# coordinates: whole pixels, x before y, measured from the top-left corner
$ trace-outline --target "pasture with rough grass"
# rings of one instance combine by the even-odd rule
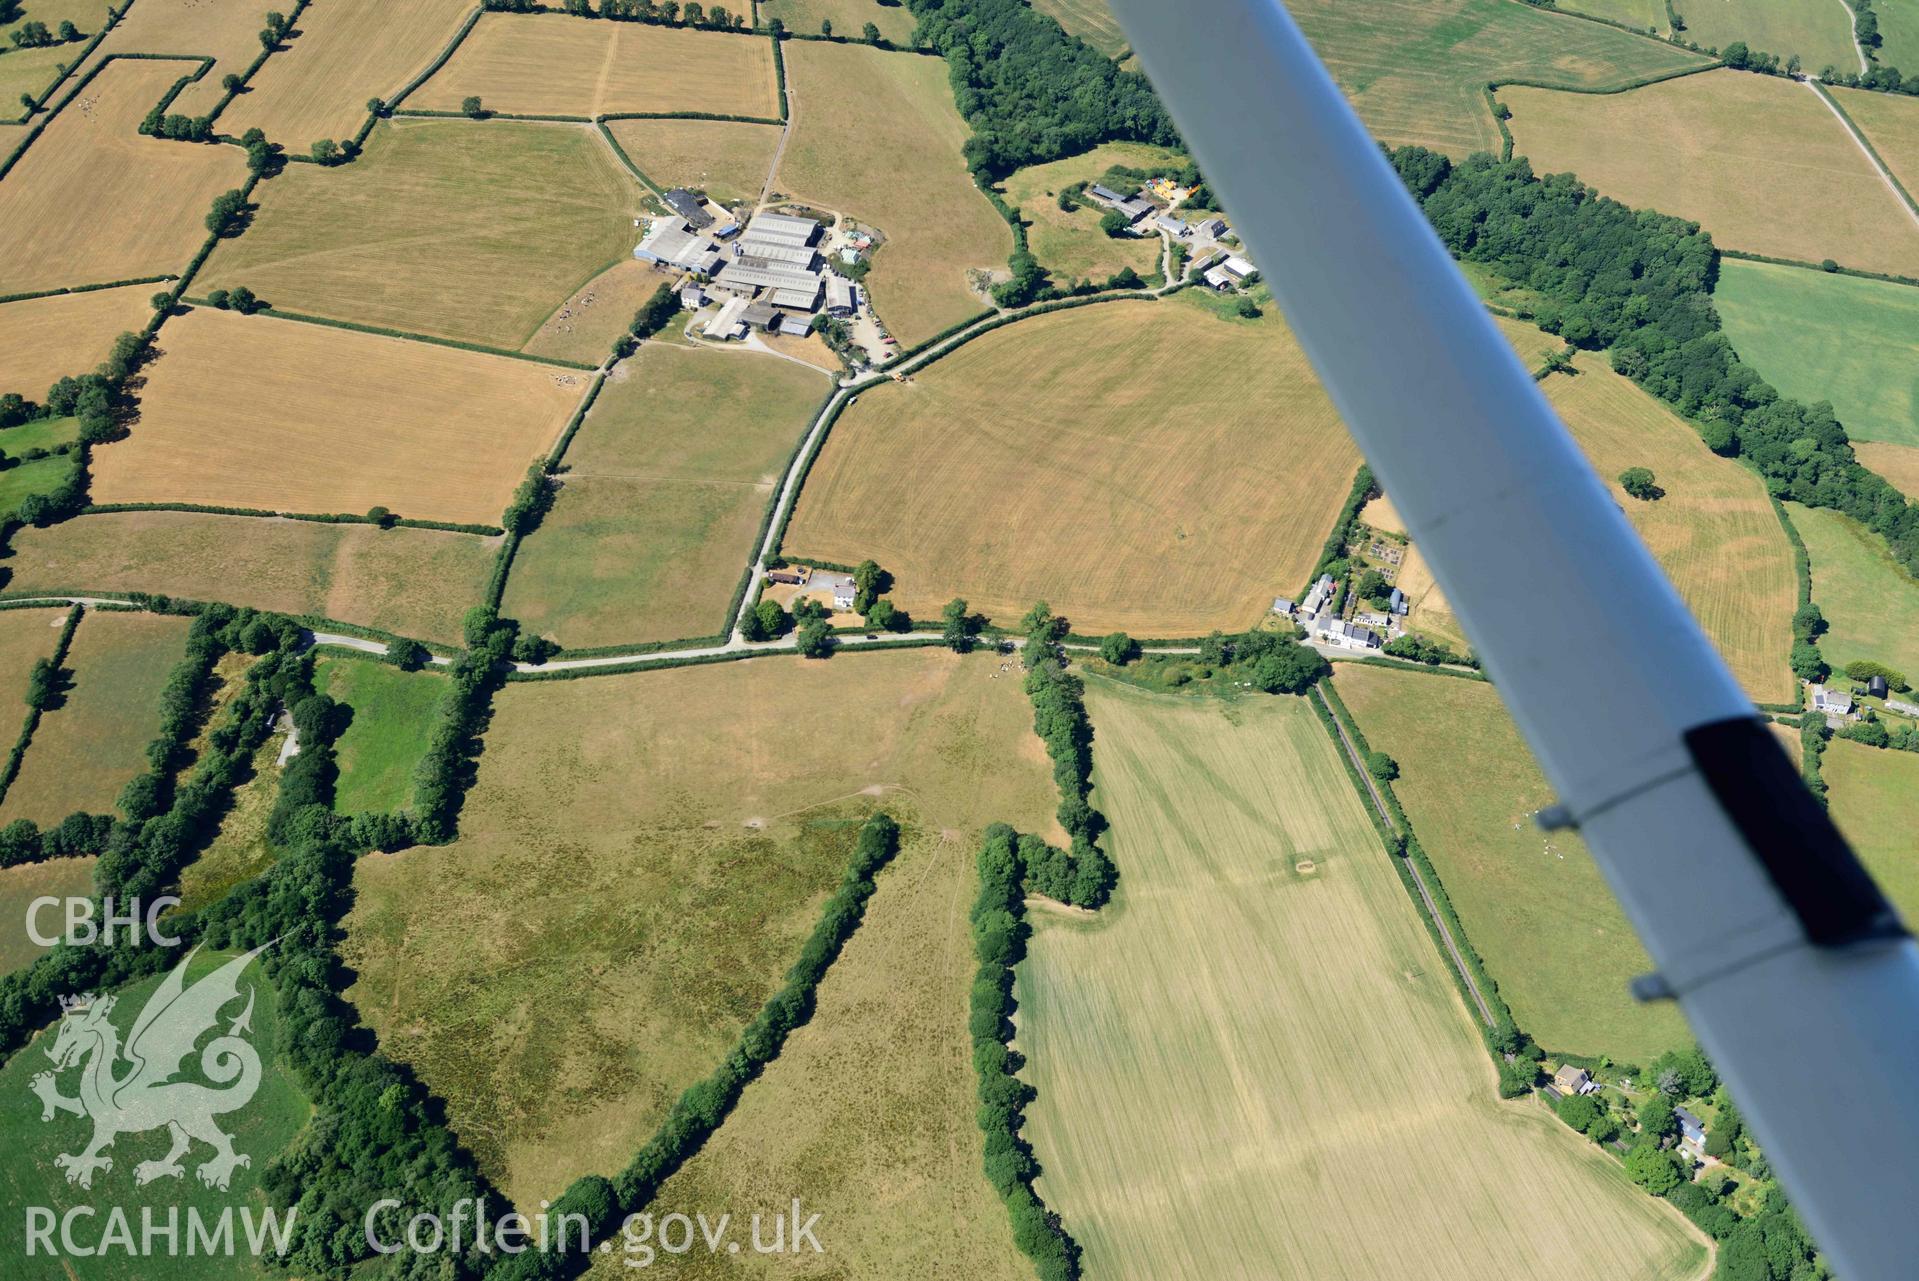
[[[1035,599],[1046,599],[1081,631],[1181,636],[1253,626],[1277,596],[1296,593],[1315,562],[1360,459],[1275,307],[1254,322],[1220,319],[1194,303],[1192,291],[1165,302],[1118,301],[1042,315],[984,334],[911,378],[864,394],[841,414],[808,477],[783,546],[790,554],[852,564],[871,556],[895,575],[894,599],[917,615],[931,617],[955,594],[1004,624],[1014,622]]]
[[[1016,171],[1002,184],[1006,199],[1026,221],[1029,249],[1060,285],[1079,277],[1102,282],[1123,268],[1132,268],[1142,279],[1158,273],[1163,246],[1159,235],[1108,237],[1099,225],[1106,208],[1082,195],[1073,211],[1060,210],[1057,193],[1075,183],[1096,183],[1115,164],[1142,169],[1181,163],[1181,158],[1171,150],[1139,144],[1110,143],[1077,156]]]
[[[0,1211],[14,1224],[24,1223],[27,1206],[48,1207],[59,1217],[82,1205],[95,1209],[74,1219],[75,1244],[96,1245],[107,1227],[108,1207],[123,1208],[139,1244],[142,1207],[151,1207],[156,1225],[164,1227],[171,1209],[179,1212],[179,1248],[169,1255],[161,1238],[151,1258],[120,1248],[93,1258],[27,1256],[18,1236],[9,1235],[9,1281],[262,1281],[279,1271],[255,1259],[245,1244],[243,1209],[259,1215],[267,1206],[260,1184],[267,1165],[306,1125],[313,1109],[279,1055],[277,994],[255,961],[239,978],[240,997],[223,1010],[222,1030],[240,1010],[248,992],[254,993],[248,1042],[259,1052],[263,1070],[259,1089],[247,1105],[216,1120],[251,1164],[234,1170],[228,1191],[203,1186],[196,1173],[213,1149],[198,1141],[182,1160],[184,1175],[137,1185],[134,1168],[142,1161],[161,1159],[169,1147],[164,1130],[122,1134],[108,1151],[114,1168],[95,1174],[91,1190],[68,1184],[54,1157],[81,1150],[93,1130],[88,1120],[63,1113],[43,1123],[41,1101],[30,1089],[30,1078],[46,1068],[55,1032],[50,1028],[12,1056],[0,1070]],[[212,1225],[226,1208],[232,1208],[235,1252],[229,1256],[187,1252],[188,1206]],[[111,1021],[124,1038],[160,980],[156,975],[119,990]],[[191,961],[190,981],[232,958],[230,953],[201,953]],[[181,1079],[206,1083],[196,1054],[187,1057]],[[59,1080],[62,1093],[73,1094],[78,1073],[68,1069]]]
[[[859,39],[865,23],[872,22],[879,28],[882,38],[901,45],[909,45],[916,23],[915,15],[902,4],[883,5],[873,0],[760,0],[756,6],[759,23],[763,25],[775,19],[781,20],[792,33],[820,34],[822,21],[831,21],[836,35]]]
[[[1055,18],[1065,29],[1111,57],[1120,57],[1129,47],[1124,32],[1105,0],[1036,0],[1033,7]]]
[[[778,126],[737,122],[677,119],[610,121],[607,127],[635,165],[655,183],[664,188],[683,186],[703,190],[718,202],[757,199],[768,177],[781,133]]]
[[[1912,833],[1919,820],[1919,754],[1886,749],[1835,739],[1828,744],[1821,761],[1821,775],[1829,790],[1829,806],[1833,817],[1850,844],[1897,908],[1908,917],[1919,909],[1919,856],[1915,855]]]
[[[267,825],[278,794],[281,767],[277,759],[285,738],[276,733],[268,737],[252,758],[250,776],[240,783],[213,839],[182,872],[179,890],[182,911],[194,911],[220,900],[236,887],[259,876],[269,868],[277,855],[267,836]]]
[[[24,817],[46,827],[77,811],[113,813],[119,792],[131,778],[147,769],[145,749],[160,727],[158,695],[184,651],[188,621],[175,617],[93,611],[80,622],[63,666],[73,674],[62,705],[43,714],[19,772],[0,806],[0,824]]]
[[[1919,444],[1895,444],[1854,441],[1854,452],[1860,462],[1883,477],[1908,496],[1919,494]]]
[[[861,819],[896,793],[912,803],[924,827],[972,831],[1003,814],[1045,814],[1056,795],[1027,698],[994,656],[915,650],[817,664],[791,657],[554,683],[510,683],[497,697],[476,784],[466,797],[455,842],[360,859],[342,953],[359,978],[348,994],[389,1055],[409,1063],[447,1104],[451,1125],[500,1187],[522,1207],[555,1194],[579,1174],[618,1172],[652,1133],[679,1090],[710,1072],[775,987],[842,871]],[[963,1009],[956,1004],[950,1034],[963,1043]]]
[[[215,63],[201,76],[186,86],[170,106],[170,110],[191,115],[207,114],[224,96],[222,81],[226,75],[243,73],[263,49],[258,38],[266,8],[233,0],[210,3],[206,0],[136,0],[131,4],[119,4],[125,14],[101,46],[101,54],[151,53],[189,55],[195,60],[211,56]],[[171,64],[175,68],[161,92],[177,77],[197,70],[194,62]],[[142,111],[160,96],[157,91],[142,107]],[[304,36],[297,35],[285,44],[289,48]],[[291,12],[291,3],[279,11]]]
[[[236,147],[184,146],[138,135],[135,128],[147,111],[192,64],[187,61],[119,61],[108,64],[69,107],[52,119],[0,185],[0,224],[10,231],[0,242],[0,294],[46,290],[180,271],[207,237],[203,221],[214,196],[245,181],[244,154]],[[75,209],[87,210],[87,217],[75,220]]]
[[[954,105],[947,69],[942,60],[854,45],[794,41],[784,47],[788,81],[800,104],[775,184],[776,190],[812,206],[844,214],[885,234],[866,281],[876,312],[905,348],[987,309],[987,301],[971,287],[970,271],[1006,272],[1012,231],[974,185],[961,152],[970,131]]]
[[[439,704],[446,694],[447,679],[428,668],[409,673],[366,656],[329,655],[316,666],[315,688],[350,708],[350,721],[335,743],[339,770],[334,807],[340,813],[394,812],[408,808],[412,799],[415,771],[426,752]]]
[[[0,869],[0,976],[26,966],[46,950],[32,941],[27,932],[28,913],[34,901],[40,898],[87,898],[93,895],[93,870],[96,860],[90,857],[76,858],[70,857]],[[61,907],[43,908],[35,924],[44,938],[58,934],[64,927]]]
[[[1584,355],[1576,361],[1577,374],[1555,373],[1541,386],[1603,481],[1750,696],[1761,703],[1792,702],[1796,685],[1788,665],[1797,588],[1792,549],[1767,496],[1764,482],[1753,472],[1711,452],[1692,427],[1602,361]],[[1650,502],[1628,496],[1616,478],[1630,467],[1650,467],[1664,495]]]
[[[783,467],[830,388],[820,374],[788,361],[739,351],[698,350],[651,343],[612,375],[562,460],[561,488],[553,509],[517,549],[502,608],[526,627],[574,648],[713,635],[725,630],[727,609],[742,573],[757,550],[754,540]]]
[[[294,166],[259,190],[259,208],[244,236],[224,241],[195,282],[197,293],[243,285],[281,309],[515,350],[530,340],[556,308],[591,278],[630,255],[644,192],[591,127],[563,123],[399,120],[381,122],[360,157],[346,167]]]
[[[163,511],[93,514],[43,529],[24,527],[12,536],[8,589],[14,592],[151,592],[204,601],[214,600],[373,627],[431,641],[459,643],[462,613],[482,596],[502,539],[433,530]]]
[[[496,526],[528,466],[551,447],[590,385],[585,372],[436,345],[202,307],[169,322],[158,344],[164,354],[147,368],[137,421],[126,438],[93,451],[91,495],[97,503],[176,502],[280,512],[362,514],[379,505],[402,517]]]
[[[1806,545],[1812,566],[1812,597],[1823,613],[1829,629],[1819,638],[1821,654],[1834,669],[1860,658],[1881,662],[1910,675],[1919,676],[1919,581],[1892,559],[1883,541],[1855,520],[1836,512],[1788,504],[1789,516]]]
[[[554,14],[492,13],[482,18],[451,58],[405,104],[408,109],[458,111],[467,96],[478,95],[487,109],[506,113],[586,116],[630,112],[698,112],[775,119],[780,115],[771,41],[767,37],[625,22],[597,21]]]
[[[1363,5],[1340,0],[1298,0],[1289,8],[1375,137],[1392,144],[1421,144],[1461,158],[1476,150],[1498,151],[1500,136],[1482,90],[1489,81],[1523,79],[1574,89],[1610,89],[1707,63],[1707,58],[1670,45],[1505,0],[1371,0]],[[1581,104],[1605,101],[1580,95]]]
[[[1519,87],[1501,90],[1500,98],[1511,110],[1516,155],[1528,157],[1539,173],[1571,171],[1600,193],[1623,202],[1698,221],[1722,247],[1815,263],[1830,257],[1845,266],[1889,273],[1919,274],[1919,226],[1831,110],[1807,87],[1787,79],[1721,69],[1604,97]],[[1761,189],[1774,193],[1767,200],[1752,198]]]
[[[1770,264],[1722,260],[1713,297],[1727,335],[1744,361],[1786,395],[1806,402],[1829,401],[1851,439],[1919,447],[1919,386],[1902,374],[1919,355],[1919,287]]]
[[[16,609],[0,611],[0,738],[5,738],[11,717],[14,733],[26,713],[25,698],[30,670],[38,660],[52,656],[68,613],[65,608],[46,609]]]
[[[1852,20],[1842,0],[1674,0],[1671,6],[1685,24],[1684,37],[1700,46],[1721,49],[1739,40],[1752,49],[1777,54],[1782,62],[1794,55],[1799,56],[1807,73],[1815,74],[1828,65],[1843,73],[1861,71],[1861,54],[1853,39]],[[1899,0],[1893,0],[1882,7],[1896,8]]]
[[[1675,1006],[1636,1004],[1626,990],[1631,979],[1651,968],[1649,960],[1590,856],[1575,833],[1540,833],[1532,816],[1555,798],[1490,684],[1346,663],[1338,668],[1334,684],[1372,748],[1393,756],[1401,772],[1394,789],[1453,903],[1469,939],[1524,1032],[1548,1049],[1645,1064],[1663,1051],[1690,1043],[1684,1021]]]
[[[1539,1276],[1694,1278],[1704,1273],[1708,1252],[1677,1214],[1631,1185],[1617,1165],[1530,1100],[1498,1101],[1492,1065],[1457,990],[1367,818],[1330,737],[1302,699],[1203,700],[1153,695],[1096,680],[1086,700],[1096,730],[1094,803],[1114,822],[1109,840],[1121,877],[1115,899],[1095,921],[1037,911],[1016,991],[1021,1075],[1038,1090],[1025,1126],[1043,1171],[1037,1188],[1083,1248],[1089,1277],[1237,1276],[1256,1257],[1263,1276],[1460,1278]]]

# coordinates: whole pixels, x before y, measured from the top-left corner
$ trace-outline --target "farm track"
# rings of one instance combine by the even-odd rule
[[[1468,967],[1449,927],[1440,911],[1419,867],[1409,859],[1405,861],[1426,912],[1437,931],[1454,967],[1471,996],[1482,1022],[1489,1027],[1495,1023],[1490,1007]],[[1344,751],[1364,784],[1371,804],[1389,829],[1397,830],[1394,820],[1344,725],[1326,703],[1316,688],[1311,695],[1331,717]]]
[[[1894,199],[1913,221],[1919,226],[1919,212],[1858,127],[1817,80],[1809,77],[1802,82],[1816,95],[1839,122],[1853,143],[1864,156]]]

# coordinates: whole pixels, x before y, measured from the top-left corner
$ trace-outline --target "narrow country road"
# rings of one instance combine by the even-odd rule
[[[1851,43],[1859,62],[1859,71],[1862,75],[1868,73],[1870,69],[1866,53],[1858,38],[1857,25],[1857,13],[1847,0],[1834,0],[1843,7],[1846,13],[1851,33]]]
[[[1428,916],[1433,923],[1456,970],[1472,997],[1483,1023],[1490,1028],[1495,1022],[1490,1008],[1465,962],[1445,919],[1440,912],[1417,864],[1407,858],[1404,862],[1411,875]],[[1374,807],[1390,830],[1397,830],[1394,820],[1345,727],[1318,690],[1314,689],[1310,694],[1330,716],[1347,755],[1366,787]]]
[[[1802,82],[1815,94],[1841,124],[1858,149],[1878,175],[1892,197],[1914,223],[1919,226],[1919,212],[1908,199],[1874,151],[1820,83],[1809,77]]]

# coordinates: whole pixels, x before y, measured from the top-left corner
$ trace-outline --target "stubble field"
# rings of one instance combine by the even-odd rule
[[[348,994],[390,1054],[411,1064],[447,1103],[452,1126],[503,1190],[524,1208],[585,1172],[614,1173],[644,1144],[679,1091],[711,1070],[777,984],[843,869],[861,818],[899,792],[931,819],[964,832],[1002,815],[1052,806],[1051,775],[1022,693],[990,657],[921,650],[823,664],[783,658],[551,684],[510,684],[498,696],[477,783],[466,799],[456,842],[361,859],[343,953],[360,978]]]
[[[1600,98],[1517,86],[1500,91],[1511,111],[1516,154],[1528,157],[1538,173],[1572,171],[1606,197],[1699,222],[1724,247],[1809,262],[1832,258],[1842,265],[1890,273],[1919,274],[1919,227],[1830,109],[1804,86],[1790,80],[1721,69]],[[1774,193],[1770,199],[1753,199],[1756,189]]]
[[[850,564],[871,556],[895,575],[894,598],[912,612],[930,617],[954,594],[1005,624],[1043,598],[1082,631],[1184,636],[1249,627],[1267,612],[1272,597],[1296,593],[1316,559],[1360,459],[1275,308],[1257,323],[1222,320],[1182,299],[1159,303],[1123,301],[1043,315],[977,338],[901,385],[883,386],[860,397],[841,415],[810,472],[784,543],[790,554]]]
[[[768,177],[781,132],[778,126],[722,121],[669,119],[661,120],[619,120],[608,122],[608,129],[638,168],[661,187],[685,186],[704,190],[718,202],[757,198]]]
[[[58,378],[93,372],[120,333],[143,329],[151,313],[149,298],[160,286],[137,286],[55,295],[0,305],[0,391],[16,392],[38,403]]]
[[[1087,1274],[1111,1278],[1248,1275],[1248,1259],[1264,1259],[1263,1276],[1374,1277],[1596,1276],[1680,1279],[1701,1274],[1706,1252],[1675,1213],[1630,1185],[1616,1165],[1533,1103],[1497,1100],[1491,1063],[1324,730],[1301,699],[1182,700],[1094,682],[1087,703],[1096,728],[1096,802],[1114,823],[1109,839],[1122,876],[1116,898],[1097,922],[1041,915],[1018,979],[1018,1046],[1037,1094],[1026,1130],[1044,1170],[1038,1188],[1085,1249]]]
[[[527,467],[554,441],[587,387],[587,374],[524,361],[308,324],[199,308],[169,322],[157,343],[164,354],[148,367],[139,416],[128,437],[94,452],[92,495],[98,503],[165,501],[287,512],[362,514],[378,504],[402,516],[475,524],[496,525]]]
[[[820,34],[822,21],[832,21],[835,35],[860,39],[864,24],[871,21],[879,28],[882,38],[904,46],[910,41],[916,22],[913,12],[902,4],[881,5],[874,0],[758,0],[758,21],[763,24],[779,18],[792,33]]]

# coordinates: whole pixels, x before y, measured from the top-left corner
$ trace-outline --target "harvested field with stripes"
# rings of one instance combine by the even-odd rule
[[[48,296],[0,305],[0,392],[17,392],[38,403],[58,378],[92,372],[107,354],[118,334],[142,329],[153,312],[148,299],[163,285],[135,285],[118,288]]]
[[[433,345],[201,307],[171,321],[160,337],[162,356],[147,368],[140,415],[127,438],[94,451],[92,495],[97,503],[174,502],[288,512],[361,514],[378,505],[402,516],[472,524],[496,524],[528,466],[551,446],[587,389],[590,376],[578,371]]]
[[[1322,1277],[1578,1277],[1697,1278],[1708,1251],[1675,1211],[1633,1187],[1617,1164],[1532,1102],[1496,1099],[1493,1067],[1457,990],[1365,814],[1329,735],[1300,698],[1185,699],[1094,681],[1086,701],[1095,729],[1095,802],[1114,823],[1108,838],[1121,876],[1115,899],[1097,921],[1040,910],[1016,987],[1021,1075],[1038,1089],[1025,1129],[1043,1171],[1037,1188],[1084,1249],[1087,1275],[1116,1279],[1248,1275]],[[1413,675],[1427,685],[1467,683]]]
[[[769,175],[780,134],[779,126],[721,121],[668,119],[610,121],[607,127],[636,166],[661,188],[683,186],[704,190],[718,202],[757,198]]]
[[[931,617],[954,595],[1008,625],[1042,597],[1084,633],[1126,629],[1137,635],[1185,636],[1250,627],[1267,613],[1272,597],[1296,593],[1315,562],[1360,458],[1275,308],[1257,322],[1222,320],[1183,296],[1163,302],[1122,301],[1042,315],[978,337],[907,381],[867,392],[842,413],[808,476],[784,545],[792,555],[850,564],[871,556],[895,575],[894,599],[918,616]]]
[[[225,96],[222,81],[227,74],[242,74],[263,50],[259,38],[267,8],[232,0],[139,0],[122,5],[125,15],[101,44],[101,54],[146,54],[191,55],[194,59],[213,58],[213,65],[178,95],[168,110],[189,115],[206,115]],[[168,81],[196,70],[194,63],[180,63]],[[160,94],[141,107],[141,114]],[[278,11],[291,12],[290,3]]]
[[[9,229],[0,242],[0,295],[144,277],[181,271],[206,239],[205,216],[216,194],[245,182],[245,157],[239,148],[189,145],[140,136],[135,129],[148,110],[193,63],[177,61],[120,60],[110,63],[47,126],[0,185],[0,225]]]
[[[486,109],[507,113],[588,116],[629,112],[695,112],[777,119],[780,115],[771,41],[768,37],[546,14],[532,15],[492,13],[483,17],[448,62],[404,104],[408,109],[458,111],[466,97],[478,95]]]

